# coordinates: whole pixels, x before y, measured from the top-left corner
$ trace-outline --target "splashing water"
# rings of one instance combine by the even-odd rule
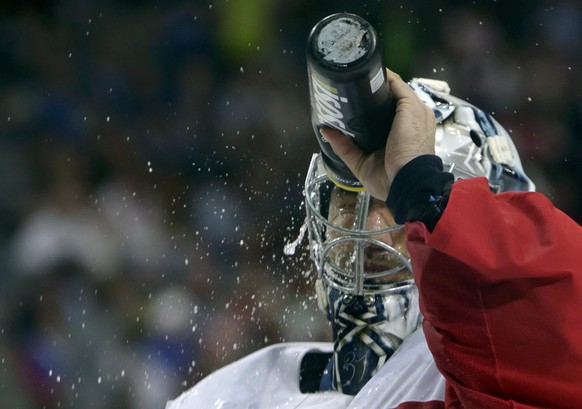
[[[296,251],[297,247],[302,241],[304,236],[307,229],[307,220],[305,220],[299,231],[298,237],[293,241],[286,244],[285,245],[283,250],[285,255],[289,256],[290,255],[294,255]]]

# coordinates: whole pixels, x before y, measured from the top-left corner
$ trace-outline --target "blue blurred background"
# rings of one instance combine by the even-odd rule
[[[421,76],[447,80],[455,94],[490,112],[507,128],[519,148],[526,171],[543,193],[580,223],[582,219],[580,176],[582,169],[582,8],[577,0],[494,1],[399,1],[217,0],[207,1],[23,0],[0,5],[0,408],[159,408],[211,371],[265,345],[282,341],[329,340],[325,319],[316,309],[305,242],[293,257],[283,255],[284,244],[295,239],[303,222],[302,185],[311,154],[318,149],[310,126],[304,50],[306,36],[315,22],[334,11],[353,11],[370,20],[381,34],[387,64],[406,78]]]

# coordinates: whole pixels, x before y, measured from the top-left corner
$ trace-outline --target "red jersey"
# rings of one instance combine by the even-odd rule
[[[420,307],[425,319],[423,326],[427,341],[438,368],[446,379],[445,408],[489,409],[582,408],[582,227],[554,207],[548,199],[539,193],[508,192],[493,195],[484,177],[457,181],[454,185],[445,211],[431,234],[421,222],[407,223],[408,247],[411,255],[413,270],[420,294]]]

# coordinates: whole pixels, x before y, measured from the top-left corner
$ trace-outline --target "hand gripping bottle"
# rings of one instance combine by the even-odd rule
[[[385,146],[394,115],[394,107],[389,91],[381,49],[376,31],[367,21],[357,15],[346,13],[337,13],[324,18],[315,25],[308,37],[306,55],[310,95],[312,124],[320,147],[324,164],[329,177],[337,185],[345,190],[356,191],[364,190],[361,184],[339,157],[334,153],[329,144],[319,131],[323,126],[335,128],[352,138],[353,142],[365,152],[370,153]]]

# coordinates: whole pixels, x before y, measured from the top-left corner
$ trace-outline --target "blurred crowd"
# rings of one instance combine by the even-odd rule
[[[283,247],[297,238],[303,222],[302,185],[311,154],[318,149],[310,124],[304,50],[308,30],[320,19],[335,11],[353,11],[370,20],[381,34],[387,64],[406,78],[417,76],[448,80],[453,92],[494,115],[510,132],[520,151],[526,172],[552,201],[580,223],[582,219],[582,190],[579,182],[582,169],[582,8],[577,0],[510,2],[478,0],[472,2],[404,0],[398,3],[379,1],[206,0],[202,1],[26,0],[0,7],[0,266],[0,408],[158,408],[213,370],[275,341],[330,340],[325,320],[314,303],[313,277],[304,240],[291,257],[283,254]]]

